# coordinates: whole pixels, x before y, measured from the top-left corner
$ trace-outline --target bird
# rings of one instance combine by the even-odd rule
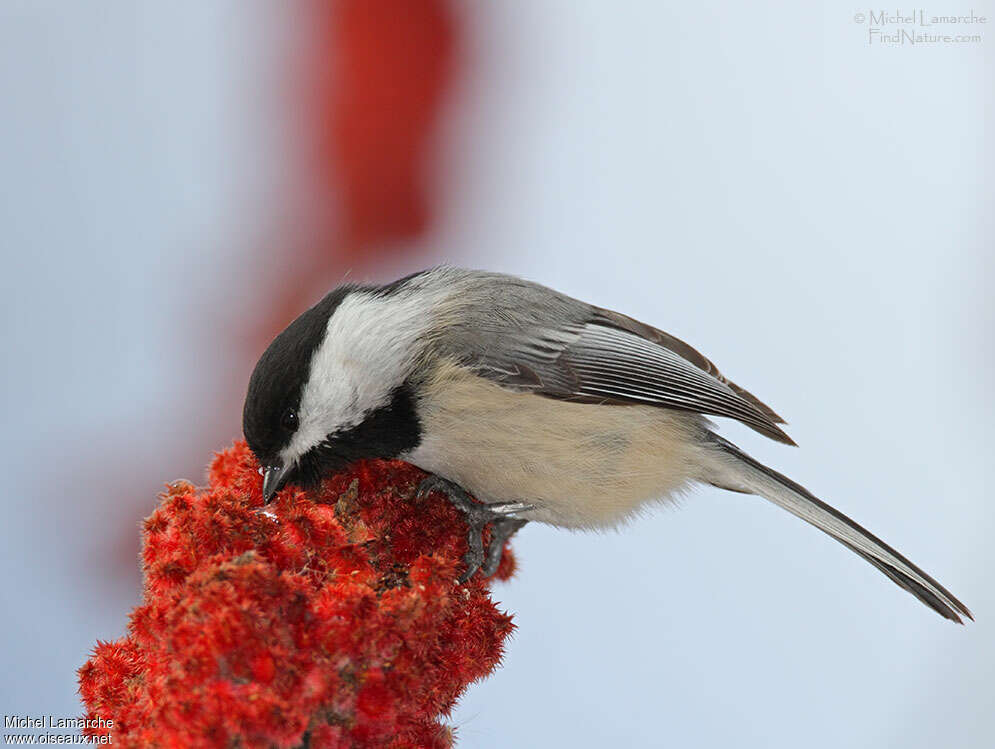
[[[426,471],[415,497],[441,491],[466,517],[468,549],[459,583],[496,572],[506,540],[530,520],[573,530],[617,527],[652,503],[666,501],[699,484],[762,497],[830,535],[946,619],[959,623],[974,616],[956,597],[906,557],[799,484],[757,460],[717,433],[713,418],[730,418],[777,442],[794,446],[781,417],[755,396],[724,376],[710,360],[680,339],[623,314],[583,302],[542,285],[510,275],[442,265],[381,285],[341,284],[290,323],[264,350],[250,376],[243,411],[243,433],[260,466],[264,504],[289,484],[312,489],[326,477],[361,459],[400,459]],[[491,526],[490,540],[485,549],[482,533]]]

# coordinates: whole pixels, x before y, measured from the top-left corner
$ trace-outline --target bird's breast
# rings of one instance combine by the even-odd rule
[[[526,500],[538,508],[523,517],[568,527],[602,527],[615,525],[634,513],[644,502],[667,497],[694,478],[696,434],[701,430],[700,417],[650,406],[624,406],[575,403],[507,389],[456,365],[444,364],[422,390],[417,406],[422,438],[420,445],[402,457],[422,468],[459,484],[483,502]]]

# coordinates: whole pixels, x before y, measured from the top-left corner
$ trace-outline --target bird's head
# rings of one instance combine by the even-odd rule
[[[262,467],[264,500],[268,503],[281,488],[291,483],[307,488],[315,486],[325,476],[360,458],[393,458],[417,446],[420,436],[414,396],[409,380],[419,330],[410,313],[411,305],[382,290],[346,285],[335,290],[297,318],[273,340],[259,360],[251,376],[243,411],[243,431],[248,444]]]

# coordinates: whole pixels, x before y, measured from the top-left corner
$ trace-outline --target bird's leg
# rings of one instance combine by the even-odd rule
[[[518,502],[484,504],[474,501],[461,486],[440,477],[432,475],[424,479],[418,487],[417,496],[420,500],[434,490],[445,494],[453,505],[465,515],[469,527],[467,555],[463,558],[467,568],[458,580],[461,584],[467,582],[480,568],[487,577],[495,573],[501,560],[505,541],[528,521],[514,517],[515,513],[534,509],[534,505]],[[488,523],[492,523],[491,539],[485,554],[482,537],[483,530]]]
[[[489,577],[496,573],[502,558],[504,545],[510,537],[529,521],[522,519],[509,517],[493,520],[491,532],[491,539],[486,553],[486,557],[481,569],[484,577]]]

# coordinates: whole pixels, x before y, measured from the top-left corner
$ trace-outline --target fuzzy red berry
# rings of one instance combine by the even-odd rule
[[[262,502],[257,462],[243,442],[215,456],[206,489],[180,482],[170,486],[144,525],[144,599],[131,615],[126,638],[112,643],[98,643],[91,658],[79,671],[80,691],[90,719],[112,720],[113,744],[128,746],[195,747],[352,747],[356,746],[451,747],[453,731],[442,722],[466,687],[495,669],[513,625],[490,599],[486,580],[477,577],[462,587],[456,583],[466,548],[466,526],[458,512],[441,495],[415,500],[413,492],[425,473],[399,461],[365,461],[325,481],[314,495],[293,489],[282,492],[269,515],[259,512]],[[496,577],[509,578],[515,565],[508,550]]]

